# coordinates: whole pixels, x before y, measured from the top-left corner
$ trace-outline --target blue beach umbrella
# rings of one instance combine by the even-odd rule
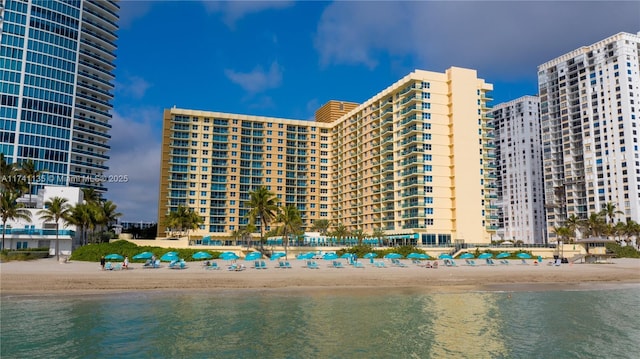
[[[364,258],[369,259],[378,257],[377,256],[377,254],[372,252],[366,254],[365,253]]]
[[[213,257],[210,253],[201,251],[199,252],[197,252],[192,255],[192,258],[197,260],[206,259],[210,259]]]
[[[525,259],[530,259],[533,257],[530,254],[526,253],[518,253],[517,256],[518,258]]]
[[[114,254],[109,254],[105,256],[105,259],[110,260],[122,260],[125,258],[122,255],[113,253]]]
[[[480,259],[485,259],[492,258],[494,254],[486,252],[481,254],[477,257]]]
[[[443,253],[438,256],[439,259],[453,259],[451,255],[449,254]]]
[[[509,257],[510,257],[511,254],[507,252],[503,252],[499,253],[496,257],[498,259],[503,259]]]
[[[470,253],[465,253],[460,256],[461,259],[473,259],[474,257],[474,255]]]
[[[284,252],[274,252],[269,259],[273,261],[286,256],[286,253]]]
[[[419,255],[417,259],[422,259],[426,260],[432,258],[427,254],[423,253],[419,253]]]
[[[296,258],[302,260],[307,260],[312,259],[315,255],[315,253],[313,252],[306,252],[308,253],[303,253],[298,255]]]
[[[153,257],[153,253],[149,252],[142,252],[132,257],[132,259],[136,260],[145,259],[149,259]]]
[[[251,252],[245,256],[245,260],[250,261],[257,260],[255,259],[260,259],[262,258],[262,254],[259,252]]]
[[[352,257],[354,255],[350,253],[344,253],[344,254],[340,256],[340,258],[347,259]]]
[[[419,255],[419,253],[418,253],[413,252],[408,255],[407,256],[408,259],[417,259]]]
[[[239,258],[238,255],[232,252],[225,252],[221,254],[220,254],[219,258],[223,260],[236,260]]]
[[[323,259],[328,260],[334,260],[338,258],[337,254],[335,253],[326,253],[323,255]]]
[[[401,254],[397,253],[389,253],[384,256],[384,258],[389,259],[399,259],[404,257]]]
[[[161,262],[162,261],[166,261],[170,262],[172,261],[179,260],[179,257],[177,252],[168,252],[164,254],[160,257]]]

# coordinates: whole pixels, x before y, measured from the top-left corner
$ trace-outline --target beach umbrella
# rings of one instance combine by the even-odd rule
[[[408,255],[407,256],[408,259],[417,259],[419,255],[419,253],[418,253],[413,252]]]
[[[169,262],[179,260],[179,257],[177,252],[168,252],[164,254],[163,254],[160,259],[162,261],[167,261]]]
[[[439,259],[453,259],[451,255],[449,254],[443,253],[438,256]]]
[[[328,260],[333,260],[338,259],[338,255],[335,253],[326,253],[323,255],[323,259]]]
[[[213,257],[210,253],[201,251],[197,252],[192,255],[192,258],[197,260],[206,259],[210,259]]]
[[[480,259],[485,259],[492,258],[494,254],[486,252],[481,254],[477,257]]]
[[[372,252],[366,254],[365,253],[364,258],[369,259],[378,257],[377,256],[377,254]]]
[[[303,253],[298,255],[296,258],[302,260],[307,260],[312,259],[315,255],[315,253],[313,252],[306,252],[308,253]]]
[[[251,252],[245,256],[245,260],[250,261],[263,258],[262,257],[262,254],[259,252]]]
[[[533,257],[530,254],[526,253],[519,253],[518,252],[517,257],[523,259],[529,259]]]
[[[423,253],[419,253],[417,260],[418,259],[422,259],[426,260],[432,258],[427,254]]]
[[[385,255],[384,258],[389,259],[399,259],[404,257],[401,254],[397,253],[389,253]]]
[[[220,259],[225,260],[236,260],[239,258],[238,255],[232,252],[223,252],[219,257]]]
[[[460,256],[461,259],[473,259],[474,257],[474,255],[470,253],[465,253]]]
[[[109,254],[105,256],[105,259],[110,260],[122,260],[125,258],[122,255],[113,253],[114,254]]]
[[[132,257],[132,259],[136,260],[145,259],[149,259],[153,257],[153,253],[149,252],[142,252]]]
[[[499,253],[496,257],[497,259],[501,259],[505,258],[510,257],[511,254],[507,252],[503,252]]]
[[[275,252],[271,255],[270,260],[276,260],[278,259],[286,256],[286,253],[284,252]]]
[[[350,253],[344,253],[344,254],[340,256],[340,258],[347,259],[352,257],[354,255]]]

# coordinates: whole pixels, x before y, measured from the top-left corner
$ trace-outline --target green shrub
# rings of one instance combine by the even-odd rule
[[[607,243],[606,246],[607,251],[613,253],[615,257],[620,258],[640,258],[640,252],[632,246],[622,246],[617,243]]]
[[[187,261],[197,261],[192,259],[192,255],[202,249],[183,248],[179,249],[173,248],[165,248],[153,246],[139,246],[129,241],[124,240],[120,240],[109,243],[90,244],[76,249],[72,252],[71,260],[98,262],[102,256],[114,253],[124,256],[128,256],[131,263],[143,263],[147,260],[133,260],[134,255],[144,252],[150,252],[155,254],[157,258],[170,251],[177,252],[179,257]],[[221,252],[204,250],[212,255],[214,258],[218,258]]]

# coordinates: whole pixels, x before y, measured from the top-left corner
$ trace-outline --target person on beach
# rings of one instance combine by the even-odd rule
[[[129,267],[129,263],[128,256],[125,256],[123,266],[124,269],[128,269]]]
[[[106,260],[104,256],[101,256],[100,262],[102,270],[106,270],[105,269]]]

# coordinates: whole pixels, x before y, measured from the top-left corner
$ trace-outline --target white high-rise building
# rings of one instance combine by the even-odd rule
[[[498,230],[495,239],[500,239],[512,241],[522,241],[528,244],[540,244],[546,241],[545,224],[543,178],[542,169],[542,148],[540,138],[539,102],[537,96],[525,96],[514,100],[496,105],[492,110],[496,149],[496,161],[490,165],[496,166],[496,190],[498,198],[495,204],[498,208]]]
[[[545,191],[545,203],[549,241],[555,241],[554,227],[564,225],[567,218],[573,215],[583,219],[602,210],[610,202],[624,214],[617,216],[616,221],[632,220],[640,222],[640,154],[638,139],[640,108],[640,79],[639,70],[640,34],[619,33],[594,44],[577,49],[539,66],[538,71]]]

